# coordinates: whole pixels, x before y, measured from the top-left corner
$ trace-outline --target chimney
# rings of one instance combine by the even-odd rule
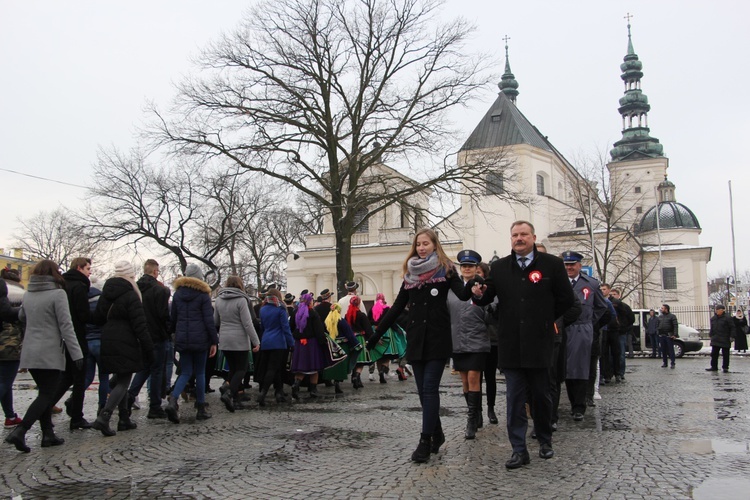
[[[19,248],[13,248],[12,250],[14,258],[23,259],[23,249]]]

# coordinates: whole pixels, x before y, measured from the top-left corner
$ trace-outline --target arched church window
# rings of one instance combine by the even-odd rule
[[[368,212],[367,208],[362,207],[356,211],[353,222],[355,227],[361,222],[361,225],[355,229],[355,233],[369,233],[369,219],[365,220],[367,218]]]
[[[538,173],[536,177],[537,189],[537,194],[541,196],[545,196],[545,180],[543,175],[539,174]]]

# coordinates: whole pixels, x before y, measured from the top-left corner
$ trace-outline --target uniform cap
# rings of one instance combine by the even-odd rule
[[[478,265],[482,260],[481,255],[475,251],[466,249],[458,253],[457,258],[459,264],[467,264]]]
[[[577,252],[573,251],[564,251],[561,255],[564,262],[569,263],[577,262],[581,262],[583,258],[583,255]]]

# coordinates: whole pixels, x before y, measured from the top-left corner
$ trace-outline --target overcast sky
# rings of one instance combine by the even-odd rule
[[[447,0],[445,16],[462,15],[477,26],[473,49],[492,53],[498,60],[498,75],[504,62],[503,36],[509,35],[511,67],[520,85],[517,106],[567,158],[610,147],[621,135],[621,119],[616,109],[623,90],[619,67],[627,47],[626,13],[631,12],[634,48],[643,64],[642,88],[652,107],[648,117],[652,136],[660,140],[670,161],[669,177],[676,185],[676,199],[694,211],[703,227],[700,244],[714,246],[708,277],[731,270],[728,180],[733,181],[738,271],[750,269],[750,231],[746,231],[750,180],[747,147],[750,122],[748,63],[750,2],[733,1],[651,0],[635,1]],[[62,205],[73,207],[81,205],[84,189],[6,172],[10,170],[87,186],[98,146],[114,146],[126,150],[135,144],[134,131],[144,118],[143,107],[148,100],[165,107],[174,93],[173,84],[195,68],[190,60],[209,40],[234,26],[253,1],[133,0],[127,2],[0,0],[0,170],[3,188],[0,247],[11,247],[17,218]],[[466,137],[494,100],[493,88],[471,109],[456,115],[458,124]]]

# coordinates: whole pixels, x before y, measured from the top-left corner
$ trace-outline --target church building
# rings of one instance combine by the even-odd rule
[[[462,195],[459,209],[434,225],[450,258],[464,248],[477,250],[486,262],[510,253],[509,232],[511,222],[521,219],[534,223],[538,242],[543,243],[551,254],[573,249],[585,255],[583,263],[597,278],[623,290],[626,302],[635,308],[656,308],[665,301],[674,306],[708,306],[706,266],[711,256],[711,248],[699,244],[700,225],[693,211],[675,200],[675,185],[667,177],[669,162],[658,139],[651,137],[648,121],[649,103],[640,86],[644,68],[635,52],[628,23],[628,46],[621,68],[624,91],[618,110],[622,118],[622,138],[614,144],[604,180],[576,169],[523,114],[517,105],[519,84],[511,70],[506,44],[506,62],[498,96],[464,143],[457,158],[462,166],[481,156],[500,158],[504,166],[487,174],[479,199]],[[399,213],[399,207],[390,207],[376,214],[352,241],[352,264],[363,300],[372,300],[382,291],[390,303],[400,288],[403,262],[421,215]],[[290,291],[336,289],[332,223],[328,221],[322,234],[308,236],[305,249],[296,253],[300,258],[288,261],[287,280]],[[422,192],[410,206],[428,206],[430,193]],[[408,184],[409,178],[384,165],[384,169]]]

